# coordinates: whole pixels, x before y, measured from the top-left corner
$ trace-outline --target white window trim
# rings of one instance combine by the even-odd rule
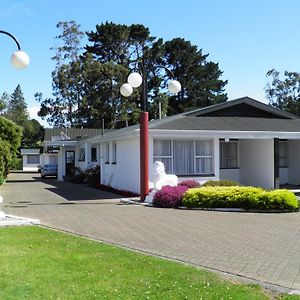
[[[218,148],[220,148],[220,169],[224,170],[228,170],[232,169],[232,170],[241,168],[240,167],[240,158],[239,147],[240,143],[239,145],[239,140],[231,140],[227,142],[225,141],[220,141],[219,143],[220,147]],[[221,147],[221,143],[225,143],[223,144],[230,143],[237,143],[237,166],[235,167],[228,167],[230,168],[223,167],[221,166],[222,164],[221,162],[222,158]]]
[[[105,164],[109,164],[110,162],[110,143],[106,143],[105,146]]]
[[[282,143],[284,143],[286,146],[286,158],[285,156],[286,164],[284,165],[280,165],[280,159],[283,157],[281,156],[280,155],[280,150],[279,153],[279,168],[288,168],[289,164],[289,147],[288,140],[279,140],[279,144]]]
[[[177,174],[177,176],[187,177],[192,176],[206,177],[207,176],[214,176],[215,172],[214,171],[214,140],[212,139],[191,139],[193,142],[194,152],[194,156],[193,173],[185,174]],[[154,152],[153,155],[153,162],[154,162],[163,158],[171,159],[171,171],[169,172],[173,173],[174,167],[174,147],[173,145],[174,141],[182,141],[187,139],[163,139],[159,138],[161,139],[153,139],[153,143],[154,145],[154,141],[171,141],[171,155],[169,156],[154,155]],[[211,160],[212,168],[212,172],[210,173],[196,173],[196,160],[201,158],[210,158]],[[196,142],[199,141],[209,141],[211,144],[211,151],[212,155],[196,155]]]
[[[118,143],[114,142],[112,144],[112,164],[117,164],[117,144]]]

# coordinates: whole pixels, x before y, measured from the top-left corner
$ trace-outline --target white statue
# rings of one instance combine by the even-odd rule
[[[161,189],[162,187],[167,185],[172,186],[177,186],[178,182],[178,178],[176,175],[172,174],[166,174],[164,164],[160,161],[155,161],[154,164],[153,186],[153,189],[150,194],[146,196],[145,202],[150,203],[152,203],[153,197],[156,191]]]
[[[160,161],[155,161],[154,166],[154,190],[156,191],[161,189],[162,187],[167,185],[172,186],[177,186],[178,182],[178,178],[176,175],[170,174],[166,174],[164,164]]]

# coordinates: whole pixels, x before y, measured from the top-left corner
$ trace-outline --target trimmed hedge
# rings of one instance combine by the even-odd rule
[[[281,210],[285,209],[290,210],[299,210],[299,204],[295,195],[291,192],[287,190],[280,190],[266,191],[261,188],[233,186],[231,187],[202,187],[188,190],[184,195],[182,200],[182,204],[187,207],[194,208],[200,207],[205,208],[235,208],[252,209],[275,210]]]
[[[232,180],[228,180],[226,179],[224,180],[210,180],[206,182],[202,185],[203,187],[212,186],[239,186],[241,185],[237,182]]]

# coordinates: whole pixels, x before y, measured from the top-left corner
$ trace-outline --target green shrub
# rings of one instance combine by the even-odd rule
[[[287,190],[282,190],[266,191],[261,188],[233,186],[231,187],[202,187],[188,190],[183,197],[182,202],[184,206],[189,207],[216,208],[232,208],[255,209],[279,209],[298,210],[299,206],[298,200],[294,194]]]
[[[205,187],[212,186],[239,186],[241,185],[237,182],[232,180],[210,180],[206,182],[201,186]]]
[[[10,169],[15,170],[22,170],[23,166],[23,162],[22,158],[13,158],[10,164]]]
[[[0,172],[0,184],[1,186],[4,182],[4,177]]]

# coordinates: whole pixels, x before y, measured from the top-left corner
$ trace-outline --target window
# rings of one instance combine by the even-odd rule
[[[153,148],[154,146],[154,162],[156,161],[160,161],[164,163],[166,173],[171,173],[173,172],[172,165],[172,141],[170,140],[155,140],[154,143]]]
[[[212,142],[210,141],[196,141],[195,146],[196,151],[195,162],[196,173],[201,174],[209,174],[213,173],[213,163],[212,146]]]
[[[106,143],[105,154],[105,163],[108,164],[109,164],[110,160],[110,148],[109,143]]]
[[[40,162],[40,156],[38,155],[27,155],[27,164],[39,164]]]
[[[97,148],[93,147],[91,149],[91,160],[92,162],[96,162],[97,160]]]
[[[79,159],[77,160],[81,161],[85,161],[85,148],[80,148],[79,153]]]
[[[279,141],[279,167],[288,167],[288,141]]]
[[[112,143],[112,164],[116,164],[117,160],[117,147],[116,143]]]
[[[166,173],[174,173],[178,175],[190,175],[195,174],[204,175],[213,174],[213,152],[212,141],[208,140],[199,141],[189,140],[154,140],[154,161],[158,160],[164,162]]]
[[[194,170],[194,155],[195,157],[194,148],[194,141],[184,140],[174,140],[173,143],[173,172],[176,174],[191,174],[195,173]]]
[[[223,141],[220,141],[220,168],[223,169],[232,169],[237,168],[239,167],[238,162],[238,141],[231,141],[227,142]]]

